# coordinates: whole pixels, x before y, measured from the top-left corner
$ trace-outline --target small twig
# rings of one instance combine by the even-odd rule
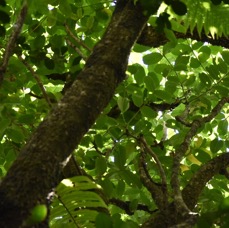
[[[154,182],[151,177],[148,171],[146,166],[145,155],[144,151],[142,151],[139,157],[139,171],[140,179],[143,184],[151,194],[152,197],[159,209],[163,211],[165,208],[164,202],[165,202],[164,198],[164,194],[162,190],[162,186],[159,184]]]
[[[139,142],[140,140],[140,142],[143,146],[147,153],[151,156],[152,156],[156,163],[156,164],[158,167],[161,179],[161,183],[163,187],[164,186],[165,190],[164,188],[165,192],[165,193],[167,197],[167,186],[166,175],[161,163],[157,156],[148,145],[147,142],[146,142],[144,137],[140,137]]]
[[[13,30],[9,39],[6,46],[5,51],[3,55],[3,59],[2,64],[0,68],[0,85],[3,80],[4,74],[6,70],[9,60],[13,52],[15,45],[17,39],[20,34],[25,18],[27,14],[28,7],[27,5],[27,1],[24,1],[22,8],[16,22],[13,26]]]
[[[191,123],[187,122],[180,116],[176,116],[175,119],[182,124],[187,127],[191,127],[192,126]]]
[[[184,140],[176,150],[175,153],[173,163],[171,181],[171,185],[173,189],[174,193],[174,200],[176,207],[176,208],[181,215],[190,214],[190,210],[189,209],[184,202],[181,192],[180,187],[179,177],[180,169],[180,162],[182,158],[188,149],[191,142],[191,140],[196,134],[199,128],[206,123],[211,121],[220,111],[222,108],[224,104],[229,102],[229,97],[223,97],[218,103],[212,110],[210,114],[207,116],[193,121],[190,129],[187,133],[184,139]]]
[[[93,50],[91,49],[78,38],[74,35],[66,23],[65,26],[65,27],[68,34],[79,44],[83,47],[90,52]]]
[[[42,91],[43,96],[51,109],[52,105],[52,104],[47,94],[43,84],[42,83],[39,77],[35,72],[31,66],[21,57],[23,56],[18,55],[18,57],[20,60],[26,67],[30,72],[36,81],[41,90],[41,93]]]
[[[68,45],[74,49],[77,53],[77,55],[78,53],[80,57],[81,55],[82,59],[86,61],[87,59],[87,58],[80,49],[73,44],[67,37],[66,40],[66,41]]]
[[[130,206],[130,201],[123,201],[119,199],[114,198],[110,198],[112,199],[109,199],[109,203],[117,206],[122,209],[127,213],[125,214],[133,215],[134,213],[134,211],[131,211]],[[149,210],[149,208],[147,206],[142,204],[138,204],[136,208],[138,210],[142,210],[147,212],[151,214],[154,212],[158,211],[158,209],[152,210],[154,211]]]

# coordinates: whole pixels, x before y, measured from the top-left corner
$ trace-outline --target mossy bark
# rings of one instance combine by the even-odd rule
[[[84,68],[63,98],[39,126],[21,152],[4,179],[0,187],[0,227],[5,228],[16,227],[20,227],[22,223],[27,217],[29,212],[37,203],[45,201],[48,194],[59,182],[62,169],[66,160],[95,121],[101,112],[109,102],[113,95],[118,84],[124,79],[129,55],[131,49],[147,21],[147,17],[143,15],[139,5],[134,5],[132,1],[118,1],[117,6],[109,25],[102,39],[95,47]]]

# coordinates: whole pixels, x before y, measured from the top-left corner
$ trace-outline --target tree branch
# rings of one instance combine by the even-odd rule
[[[149,192],[150,192],[153,199],[160,210],[163,211],[165,208],[164,198],[164,194],[162,190],[162,186],[159,184],[154,182],[151,177],[147,169],[146,164],[145,157],[146,155],[144,151],[141,151],[139,158],[139,171],[140,179],[143,184]]]
[[[190,129],[186,135],[182,144],[176,149],[174,157],[172,170],[171,183],[174,193],[174,199],[175,205],[177,209],[181,214],[190,213],[189,209],[184,202],[182,196],[180,189],[179,177],[180,169],[180,162],[182,158],[187,150],[191,142],[191,140],[196,134],[199,128],[206,123],[211,121],[220,111],[224,105],[224,104],[229,102],[229,97],[225,97],[220,100],[216,106],[212,109],[211,113],[207,116],[193,121]]]
[[[110,22],[100,42],[95,46],[91,55],[88,59],[83,70],[80,73],[72,85],[67,91],[61,101],[55,106],[51,112],[39,126],[36,130],[11,167],[0,185],[0,227],[19,227],[28,215],[30,210],[39,202],[44,200],[50,191],[59,183],[61,176],[61,172],[68,158],[82,138],[92,125],[113,96],[116,88],[121,81],[125,78],[125,72],[127,67],[129,55],[132,47],[147,21],[148,17],[143,15],[140,6],[132,1],[125,1],[124,8],[120,8],[115,10]]]
[[[42,82],[39,77],[35,72],[31,66],[26,62],[27,61],[23,59],[22,56],[18,55],[19,60],[23,63],[30,72],[36,81],[43,95],[43,96],[45,99],[50,108],[52,107],[52,104],[49,98],[49,97],[46,92],[44,85],[43,86]]]
[[[219,174],[222,169],[226,169],[229,165],[229,153],[224,153],[220,155],[219,156],[212,159],[205,164],[201,166],[199,170],[195,173],[188,183],[184,189],[183,188],[182,194],[184,201],[188,207],[192,210],[193,210],[197,202],[199,196],[209,180],[213,178],[216,174]]]
[[[65,23],[65,28],[67,32],[76,42],[87,50],[91,53],[92,49],[91,49],[77,37],[76,37],[70,29],[68,25],[66,24]]]
[[[113,198],[112,197],[109,201],[109,203],[115,205],[124,210],[126,214],[131,215],[135,214],[133,213],[135,212],[131,211],[130,206],[130,202],[128,201],[123,201],[119,199]],[[137,206],[137,210],[141,210],[145,211],[149,213],[152,213],[158,210],[157,208],[155,211],[150,211],[148,207],[147,206],[142,204],[138,204]]]
[[[146,26],[142,32],[140,37],[138,38],[137,43],[143,45],[151,47],[157,47],[161,46],[165,44],[169,41],[165,35],[164,33],[158,33],[154,27],[150,26]],[[228,38],[223,36],[217,39],[213,39],[212,37],[204,35],[206,34],[204,33],[202,33],[200,37],[198,33],[196,28],[192,33],[188,32],[185,34],[177,32],[174,31],[176,37],[179,38],[188,39],[186,38],[191,38],[191,39],[203,42],[207,42],[213,45],[220,46],[227,48],[229,48],[229,45]]]
[[[2,64],[0,68],[0,84],[2,83],[4,76],[5,71],[6,71],[9,60],[13,52],[15,45],[17,39],[20,34],[25,18],[26,17],[28,8],[27,3],[28,2],[24,1],[22,8],[16,22],[13,26],[13,30],[9,39],[6,46],[5,51],[3,55],[3,59]]]
[[[146,151],[155,161],[158,167],[160,176],[161,178],[161,187],[163,194],[164,204],[164,208],[167,208],[168,204],[168,195],[167,186],[166,175],[161,163],[157,156],[148,145],[143,137],[140,137],[139,140],[142,145],[141,144],[142,149]]]

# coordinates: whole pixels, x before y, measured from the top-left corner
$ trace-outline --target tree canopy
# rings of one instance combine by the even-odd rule
[[[114,1],[108,0],[46,0],[34,1],[0,0],[0,179],[0,227],[88,227],[132,228],[137,227],[229,227],[229,195],[228,191],[229,141],[228,128],[229,108],[229,40],[229,8],[227,0],[118,0]]]

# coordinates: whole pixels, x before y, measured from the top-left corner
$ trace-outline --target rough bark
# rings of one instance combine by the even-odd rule
[[[136,43],[143,45],[151,47],[157,47],[161,46],[165,44],[169,41],[165,34],[157,32],[155,28],[151,26],[146,26],[139,37],[139,38]],[[183,33],[175,32],[174,33],[177,39],[179,38],[184,39],[191,38],[192,40],[196,40],[202,42],[207,42],[213,45],[225,47],[225,48],[229,48],[229,46],[228,37],[223,36],[216,39],[212,38],[211,36],[207,36],[203,31],[200,37],[199,33],[196,28],[192,33],[188,32],[184,34]]]
[[[117,6],[110,23],[102,39],[95,47],[84,68],[72,86],[67,92],[63,98],[40,125],[22,150],[3,181],[0,187],[0,227],[19,227],[27,217],[31,208],[39,202],[45,202],[48,193],[57,185],[60,180],[60,173],[66,162],[66,160],[78,144],[83,136],[93,124],[100,113],[108,103],[112,97],[117,86],[125,77],[125,72],[130,51],[132,47],[146,23],[147,17],[143,15],[139,5],[134,5],[132,1],[118,1]]]

